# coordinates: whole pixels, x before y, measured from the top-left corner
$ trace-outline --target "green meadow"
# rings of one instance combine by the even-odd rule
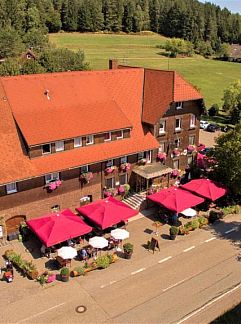
[[[90,63],[90,68],[95,70],[108,69],[108,62],[109,58],[114,58],[118,59],[120,63],[125,65],[146,67],[158,69],[165,69],[176,70],[185,78],[200,89],[205,98],[206,106],[209,107],[214,103],[222,104],[222,98],[224,89],[233,81],[241,78],[241,64],[207,59],[197,56],[190,58],[169,58],[161,54],[163,51],[155,46],[165,43],[166,38],[156,34],[150,33],[145,33],[142,35],[129,35],[78,33],[59,33],[49,35],[50,41],[57,47],[68,48],[74,50],[82,49],[85,53],[86,61]]]

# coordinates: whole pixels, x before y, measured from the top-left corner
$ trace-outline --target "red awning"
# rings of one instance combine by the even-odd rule
[[[48,247],[53,245],[67,240],[73,238],[86,234],[92,231],[92,227],[88,226],[80,217],[75,215],[71,210],[67,209],[57,213],[52,213],[39,218],[29,220],[27,223],[31,230],[36,233],[43,243]]]
[[[182,187],[182,188],[197,194],[213,201],[223,196],[227,193],[227,188],[225,187],[221,184],[213,181],[209,179],[201,178],[203,179],[197,179],[193,180],[186,184],[180,187]]]
[[[129,219],[139,213],[137,211],[126,205],[126,204],[111,197],[108,198],[97,201],[76,209],[80,214],[86,217],[98,225],[101,229],[105,229],[114,225],[120,222]]]
[[[197,196],[189,192],[176,187],[169,187],[171,188],[164,189],[154,194],[147,197],[149,199],[154,202],[158,203],[167,208],[178,213],[186,209],[197,205],[205,201],[204,200],[204,199]]]

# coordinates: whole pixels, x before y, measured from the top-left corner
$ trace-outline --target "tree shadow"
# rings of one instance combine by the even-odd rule
[[[236,221],[226,222],[225,223],[223,219],[221,219],[211,224],[210,224],[209,228],[206,228],[206,230],[210,230],[211,228],[211,231],[217,238],[229,241],[236,249],[240,251],[241,249],[241,221]]]

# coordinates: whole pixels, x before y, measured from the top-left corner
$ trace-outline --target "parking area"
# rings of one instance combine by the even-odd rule
[[[224,133],[220,131],[212,132],[208,132],[202,129],[200,129],[199,138],[199,143],[205,144],[206,147],[213,147],[215,144],[215,139],[222,134],[224,134]]]

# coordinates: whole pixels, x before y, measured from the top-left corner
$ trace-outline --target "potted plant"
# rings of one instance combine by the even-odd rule
[[[208,223],[208,219],[206,217],[202,216],[201,215],[198,219],[200,229],[202,226],[209,224]]]
[[[133,246],[134,248],[133,244],[129,243],[125,243],[123,246],[124,253],[125,259],[130,259],[132,255],[133,251]]]
[[[176,178],[178,175],[179,177],[179,170],[175,169],[171,172],[171,177]]]
[[[101,269],[105,269],[105,268],[109,267],[110,263],[110,260],[108,256],[106,255],[102,255],[104,256],[99,256],[96,260],[96,264],[97,268]]]
[[[175,226],[171,226],[169,231],[170,235],[170,239],[172,240],[176,240],[175,239],[179,232],[179,228]]]
[[[116,169],[116,167],[114,166],[109,166],[111,167],[107,167],[105,170],[105,172],[107,175],[113,173]]]
[[[70,273],[69,268],[65,267],[63,267],[60,271],[60,276],[62,281],[64,282],[68,282],[69,280]]]
[[[122,185],[120,185],[118,189],[118,193],[121,195],[124,195],[125,193],[125,187]]]

